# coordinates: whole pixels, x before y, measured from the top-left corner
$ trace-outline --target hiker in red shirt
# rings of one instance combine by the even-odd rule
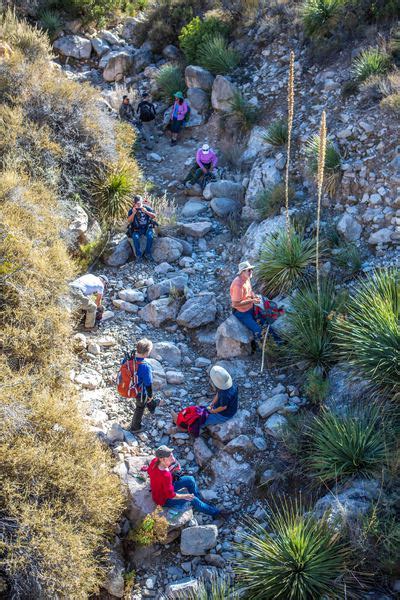
[[[213,516],[225,516],[226,512],[208,504],[202,500],[195,479],[191,476],[182,476],[175,481],[170,468],[176,462],[173,453],[173,449],[163,445],[155,450],[155,457],[150,464],[147,470],[150,479],[151,491],[154,502],[161,506],[173,508],[173,507],[182,508],[188,503],[196,510],[205,514]],[[184,489],[188,490],[188,493],[176,493]]]

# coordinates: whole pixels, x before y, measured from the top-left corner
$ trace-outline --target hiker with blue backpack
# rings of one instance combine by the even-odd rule
[[[117,391],[123,397],[135,399],[136,403],[133,417],[130,429],[133,433],[139,433],[142,429],[142,418],[146,407],[152,415],[157,405],[157,401],[153,397],[153,372],[151,364],[146,360],[149,356],[153,347],[153,343],[148,338],[142,338],[137,342],[135,351],[131,354],[125,356],[121,364],[117,380]]]

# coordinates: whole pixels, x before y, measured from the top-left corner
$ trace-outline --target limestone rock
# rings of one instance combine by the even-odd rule
[[[118,36],[114,33],[108,30],[101,30],[99,33],[99,37],[103,40],[112,45],[120,45],[122,42]]]
[[[252,450],[254,446],[249,436],[244,434],[240,434],[240,435],[231,440],[224,448],[224,451],[231,454],[237,452],[248,452]]]
[[[210,105],[209,96],[206,92],[199,88],[189,88],[187,94],[187,98],[192,109],[192,107],[200,113],[203,113],[207,111]]]
[[[328,376],[329,388],[327,397],[324,404],[334,413],[340,415],[346,414],[352,403],[363,396],[363,393],[366,393],[369,386],[369,382],[360,378],[356,377],[355,373],[346,369],[346,364],[338,364],[331,369]]]
[[[82,207],[75,203],[70,202],[63,205],[63,215],[66,221],[66,227],[61,232],[61,236],[67,245],[69,249],[74,250],[78,249],[79,245],[86,242],[85,235],[88,229],[89,219],[88,215]]]
[[[77,59],[89,59],[92,51],[92,46],[91,41],[81,36],[75,35],[68,35],[63,37],[59,38],[54,42],[53,47],[56,50],[62,55],[67,57],[71,57]]]
[[[110,51],[110,47],[108,43],[105,40],[98,37],[95,37],[91,39],[91,43],[94,51],[97,55],[100,59],[103,55]]]
[[[359,239],[362,231],[362,227],[353,216],[345,212],[339,221],[338,221],[337,225],[337,229],[340,234],[342,234],[345,239],[350,242],[355,241]]]
[[[136,305],[130,302],[125,301],[117,298],[114,298],[112,301],[114,306],[119,310],[122,310],[129,313],[137,313],[139,309],[140,308]]]
[[[215,547],[217,543],[218,533],[218,529],[216,525],[206,525],[200,526],[188,527],[182,531],[181,538],[180,550],[183,555],[196,556],[201,556],[207,554],[208,550]]]
[[[167,585],[166,590],[166,595],[168,600],[188,598],[189,597],[197,594],[200,588],[200,585],[197,579],[192,578],[188,577],[174,583]]]
[[[244,198],[244,189],[242,184],[229,180],[219,180],[214,182],[211,182],[204,187],[203,195],[206,200],[210,200],[213,198],[227,198],[240,201]]]
[[[127,237],[125,236],[121,238],[116,238],[111,244],[107,250],[105,254],[103,259],[106,265],[113,267],[118,267],[126,264],[133,255],[132,247]]]
[[[246,328],[233,314],[218,327],[216,334],[216,346],[218,358],[229,358],[249,354],[249,345],[254,336],[248,328]]]
[[[113,422],[107,434],[107,437],[111,443],[124,440],[124,432],[122,428],[119,424],[120,423]]]
[[[103,79],[108,82],[119,81],[129,72],[132,67],[133,61],[133,56],[129,51],[122,49],[118,50],[112,51],[103,56],[99,63],[99,67],[103,69]]]
[[[153,387],[155,391],[165,388],[166,384],[166,375],[165,371],[163,367],[158,360],[151,358],[147,358],[146,361],[151,365],[153,374]]]
[[[187,300],[182,307],[177,317],[177,321],[180,326],[191,329],[199,327],[215,321],[217,306],[215,294],[210,292],[206,292],[192,297]]]
[[[108,556],[108,562],[111,566],[103,585],[106,591],[112,596],[118,598],[122,598],[124,594],[125,583],[124,579],[125,565],[121,550],[117,547],[113,547]]]
[[[181,51],[175,46],[171,44],[169,44],[163,48],[162,53],[163,57],[167,59],[168,60],[179,60],[181,56]]]
[[[153,347],[152,351],[150,355],[151,357],[164,362],[169,366],[175,367],[181,365],[181,351],[178,346],[177,346],[171,342],[166,341],[164,342],[156,342]]]
[[[213,453],[206,443],[202,437],[195,438],[193,445],[193,449],[196,461],[198,465],[202,467],[208,464],[213,457]]]
[[[285,393],[281,393],[273,396],[264,401],[258,408],[257,411],[261,418],[266,418],[270,416],[274,413],[280,410],[287,404],[288,400],[288,395]]]
[[[249,178],[249,184],[247,188],[245,199],[246,205],[243,211],[243,217],[250,218],[257,216],[256,205],[258,194],[265,189],[272,187],[281,182],[281,175],[278,169],[274,158],[266,158],[263,157],[255,161],[251,170]]]
[[[86,368],[86,370],[81,372],[74,377],[74,381],[81,386],[86,389],[93,390],[97,388],[101,384],[102,378],[101,374],[93,369]]]
[[[168,294],[172,290],[176,290],[182,292],[184,291],[188,284],[189,276],[185,273],[176,276],[169,279],[165,279],[160,282],[150,286],[147,289],[147,294],[150,301],[157,299],[161,296]]]
[[[186,84],[188,88],[199,88],[205,91],[211,91],[213,84],[215,78],[209,71],[199,66],[190,65],[185,68],[185,78]]]
[[[212,230],[212,223],[208,221],[197,221],[199,222],[185,223],[182,224],[182,230],[185,235],[190,237],[199,238],[203,237]]]
[[[323,514],[328,514],[328,521],[337,526],[344,525],[351,528],[351,524],[370,511],[373,502],[377,499],[380,493],[380,483],[376,480],[370,480],[358,479],[344,485],[320,498],[315,505],[313,512],[317,518],[322,518]]]
[[[144,294],[140,291],[136,289],[126,288],[128,289],[120,290],[118,294],[119,298],[125,301],[132,303],[139,302],[143,302],[144,300]]]
[[[228,198],[213,198],[210,204],[213,211],[218,217],[222,218],[226,217],[232,213],[239,212],[241,205],[239,201]]]
[[[265,428],[267,433],[275,437],[279,438],[282,436],[283,430],[287,423],[287,419],[283,415],[277,414],[272,414],[267,420],[265,424]]]
[[[124,20],[121,34],[120,34],[122,38],[129,42],[133,43],[133,45],[137,45],[136,33],[137,27],[141,20],[136,17],[129,17]]]
[[[166,371],[166,375],[167,383],[173,385],[179,385],[185,382],[185,376],[182,372],[178,371]]]
[[[255,126],[251,131],[250,136],[246,149],[243,153],[241,159],[243,162],[247,162],[254,161],[258,155],[262,153],[264,154],[268,152],[272,149],[272,146],[265,141],[264,138],[266,134],[265,128],[259,126]]]
[[[212,437],[225,444],[242,434],[246,429],[250,414],[248,410],[238,410],[234,417],[233,417],[221,424],[210,426],[208,428]]]
[[[389,228],[383,228],[381,229],[376,231],[372,233],[368,239],[368,243],[371,245],[375,245],[386,244],[390,242],[391,241],[391,237],[393,233],[393,230]]]
[[[213,458],[211,462],[211,470],[216,482],[221,483],[235,483],[235,485],[242,484],[249,488],[254,483],[256,474],[254,469],[249,463],[236,461],[234,457],[222,451],[218,456]]]
[[[139,73],[142,71],[153,62],[153,58],[151,50],[148,48],[143,48],[143,47],[136,50],[133,56],[133,66],[135,73]]]
[[[279,215],[267,219],[259,223],[253,222],[248,228],[242,240],[241,246],[243,257],[251,262],[255,262],[258,258],[262,247],[266,239],[282,230],[285,226],[285,215]]]
[[[183,217],[190,218],[194,217],[200,214],[208,209],[208,203],[197,200],[190,200],[186,202],[182,209],[181,214]]]
[[[166,322],[170,320],[175,320],[178,312],[178,307],[176,302],[172,301],[168,298],[161,298],[153,301],[148,304],[139,311],[139,316],[145,321],[156,327],[159,327]]]
[[[222,111],[227,112],[231,110],[231,101],[233,100],[236,89],[230,80],[225,77],[221,75],[217,75],[213,83],[212,88],[211,101],[213,109]]]
[[[165,262],[171,263],[177,261],[183,253],[183,246],[178,240],[168,237],[159,237],[154,240],[152,253],[154,260],[158,263]]]

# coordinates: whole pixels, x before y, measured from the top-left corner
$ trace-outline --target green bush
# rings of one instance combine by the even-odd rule
[[[400,393],[400,276],[399,269],[377,271],[373,274],[360,281],[354,295],[350,298],[346,311],[346,317],[338,318],[335,325],[337,336],[337,342],[340,353],[348,365],[389,395]]]
[[[162,507],[157,506],[155,510],[146,516],[138,528],[129,532],[128,537],[129,540],[141,546],[150,546],[156,543],[165,543],[167,538],[169,525],[167,520],[163,514]]]
[[[156,79],[158,87],[161,93],[162,98],[167,102],[173,101],[175,92],[180,91],[185,92],[186,88],[185,80],[180,67],[173,65],[165,65],[161,67]]]
[[[363,408],[350,410],[344,415],[338,415],[325,409],[317,418],[316,416],[306,433],[309,441],[309,451],[304,460],[307,467],[313,476],[324,482],[333,483],[344,478],[348,478],[353,476],[372,477],[380,473],[386,459],[387,447],[379,410],[376,406],[371,407],[363,406]]]
[[[317,520],[310,512],[306,513],[299,502],[284,502],[278,507],[273,507],[268,520],[270,532],[258,525],[254,525],[240,546],[241,555],[238,561],[237,573],[247,597],[256,600],[303,600],[338,597],[344,597],[344,590],[341,579],[345,573],[349,554],[349,550],[340,537],[329,525],[325,519]]]
[[[280,213],[281,208],[285,206],[285,184],[278,184],[260,192],[257,197],[256,202],[256,206],[259,216],[263,220]],[[289,187],[289,203],[294,197],[294,190]]]
[[[343,7],[346,3],[345,0],[305,0],[302,11],[303,25],[307,36],[315,38],[321,38],[331,34],[338,24],[343,13]]]
[[[219,18],[213,16],[202,19],[196,15],[188,24],[183,27],[179,36],[179,44],[189,64],[196,64],[199,47],[209,38],[219,34],[226,38],[229,34],[230,28],[228,24],[224,22]]]
[[[240,91],[235,91],[232,99],[230,102],[229,116],[232,117],[234,125],[240,132],[244,133],[250,130],[257,121],[259,116],[259,109],[249,102],[248,102]]]
[[[262,290],[268,294],[275,295],[279,293],[288,292],[301,278],[305,274],[307,269],[315,258],[315,244],[314,240],[305,238],[291,227],[289,233],[285,230],[280,231],[276,236],[272,236],[267,240],[262,248],[259,260],[256,267],[256,271]]]
[[[324,181],[324,190],[331,196],[333,196],[336,190],[339,181],[341,169],[341,156],[331,140],[327,140],[325,158]],[[316,178],[318,171],[318,164],[319,146],[320,140],[319,135],[313,135],[307,141],[305,150],[311,172]]]
[[[61,18],[58,13],[50,10],[44,10],[40,15],[40,24],[43,29],[47,31],[50,36],[52,36],[61,28],[62,24]]]
[[[286,145],[288,140],[288,125],[286,121],[276,120],[269,126],[264,137],[264,141],[267,143],[277,147]]]
[[[71,16],[81,18],[87,22],[95,22],[100,24],[104,22],[108,17],[113,15],[120,8],[122,4],[121,0],[51,0],[44,3],[49,8],[63,10]]]
[[[391,61],[388,54],[378,48],[369,48],[361,53],[359,56],[354,59],[352,69],[353,77],[359,82],[364,82],[370,77],[376,75],[382,75],[386,74],[390,67]]]
[[[303,386],[303,391],[306,396],[310,399],[312,403],[318,405],[322,403],[325,399],[328,393],[329,389],[329,383],[328,379],[324,377],[323,373],[318,369],[310,369],[306,375],[305,382]]]
[[[334,363],[337,357],[337,353],[334,343],[334,330],[332,318],[336,311],[341,307],[342,299],[337,296],[333,283],[329,280],[322,279],[319,300],[315,284],[308,284],[298,291],[292,299],[291,306],[286,315],[288,327],[283,335],[287,342],[286,351],[291,364],[299,362],[308,368],[319,367],[326,370]]]
[[[118,220],[125,218],[131,205],[132,196],[134,191],[134,180],[131,174],[130,167],[126,164],[116,164],[111,166],[105,171],[101,171],[94,181],[93,188],[93,196],[96,202],[97,210],[102,223],[107,224],[111,226],[116,224]]]
[[[221,35],[219,34],[209,38],[199,47],[197,56],[198,64],[211,71],[215,75],[228,73],[238,66],[239,62],[239,54],[234,50],[229,48],[226,39]]]

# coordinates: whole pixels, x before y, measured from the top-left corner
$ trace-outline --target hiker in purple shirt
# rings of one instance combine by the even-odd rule
[[[171,111],[170,118],[171,140],[171,145],[175,145],[177,142],[178,135],[182,127],[188,121],[190,114],[190,109],[189,105],[184,98],[182,92],[178,91],[174,96],[174,104]]]
[[[202,147],[197,150],[196,157],[196,163],[189,173],[184,182],[189,182],[193,184],[197,182],[202,178],[201,185],[203,190],[208,181],[213,180],[213,172],[217,166],[218,160],[217,156],[207,143],[204,143]]]

